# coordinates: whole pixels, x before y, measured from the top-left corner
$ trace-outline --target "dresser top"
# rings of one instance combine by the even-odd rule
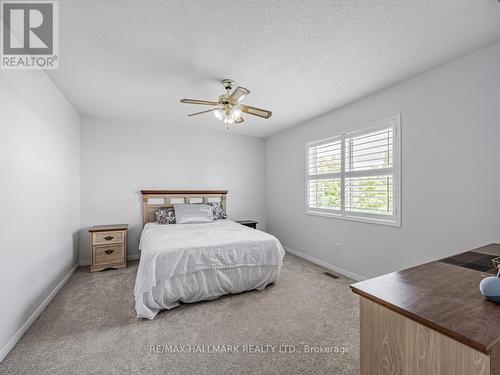
[[[452,257],[381,276],[351,285],[353,292],[463,343],[483,353],[488,353],[500,340],[500,305],[484,299],[479,290],[479,285],[482,279],[492,275],[491,270],[478,270],[465,267],[480,268],[475,260],[463,264],[462,259],[476,259],[483,258],[489,261],[488,256],[500,256],[500,244],[491,244],[463,253],[458,257]],[[483,264],[488,263],[483,260]]]
[[[116,224],[114,225],[104,225],[94,226],[89,229],[89,232],[94,232],[113,231],[118,231],[127,230],[128,228],[128,224]]]

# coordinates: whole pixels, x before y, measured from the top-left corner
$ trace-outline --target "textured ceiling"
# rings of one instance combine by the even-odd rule
[[[47,73],[82,114],[159,123],[174,126],[226,131],[224,125],[210,114],[187,118],[186,114],[201,110],[206,107],[178,103],[182,97],[214,100],[224,91],[218,80],[229,77],[252,91],[243,103],[272,110],[274,115],[269,121],[247,115],[243,126],[232,128],[231,132],[263,137],[326,112],[435,66],[500,40],[500,3],[495,0],[382,0],[266,1],[226,1],[60,0],[60,69]]]

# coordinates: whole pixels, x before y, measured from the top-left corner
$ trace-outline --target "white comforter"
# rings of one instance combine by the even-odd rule
[[[278,278],[285,252],[279,241],[272,235],[241,225],[229,220],[218,220],[210,223],[198,224],[159,225],[152,223],[146,224],[142,232],[140,244],[141,256],[136,279],[135,294],[137,317],[153,319],[160,310],[176,307],[181,302],[192,302],[217,298],[224,294],[241,292],[256,289],[261,290]]]

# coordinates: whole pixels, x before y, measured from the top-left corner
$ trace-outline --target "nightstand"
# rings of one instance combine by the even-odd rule
[[[121,224],[119,225],[95,226],[89,230],[91,237],[91,261],[90,272],[94,272],[101,271],[108,268],[115,268],[117,269],[126,267],[127,253],[127,236],[128,224]]]
[[[258,222],[251,220],[235,220],[235,222],[240,224],[251,228],[256,229],[256,224],[257,226]]]

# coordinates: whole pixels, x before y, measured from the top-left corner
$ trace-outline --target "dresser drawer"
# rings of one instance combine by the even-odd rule
[[[124,242],[124,236],[125,232],[123,231],[111,231],[107,232],[103,231],[104,232],[94,232],[93,235],[93,245],[97,245],[115,243],[120,243]]]
[[[96,265],[124,262],[125,260],[125,253],[123,244],[111,244],[109,245],[103,245],[93,246],[93,264]]]

